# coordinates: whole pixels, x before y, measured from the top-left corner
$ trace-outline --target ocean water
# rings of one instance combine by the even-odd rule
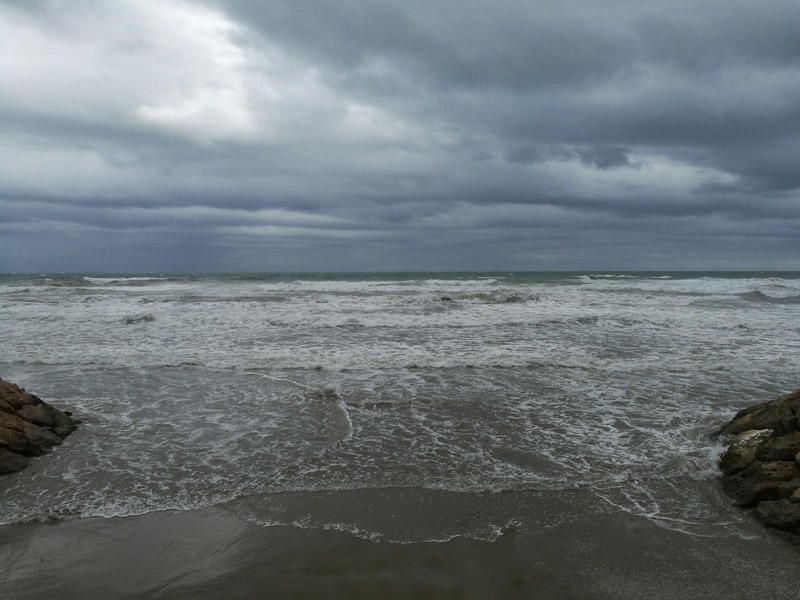
[[[800,387],[800,273],[508,273],[279,274],[201,275],[159,274],[2,275],[0,283],[0,374],[83,419],[83,426],[52,454],[34,461],[27,471],[0,479],[0,524],[131,515],[223,505],[254,525],[343,530],[361,538],[399,543],[470,538],[490,541],[506,531],[541,531],[604,515],[630,515],[690,536],[746,538],[758,530],[717,489],[716,461],[721,448],[710,434],[739,408]]]

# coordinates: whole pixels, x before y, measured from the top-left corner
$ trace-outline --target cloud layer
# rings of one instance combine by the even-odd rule
[[[800,257],[800,4],[793,0],[642,3],[638,1],[410,1],[405,2],[209,0],[205,2],[143,0],[89,1],[0,1],[0,270],[361,270],[586,269],[799,269]]]

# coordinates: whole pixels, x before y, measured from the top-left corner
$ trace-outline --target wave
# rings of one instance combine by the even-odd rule
[[[514,291],[497,291],[495,292],[458,292],[450,294],[443,294],[438,296],[438,300],[443,303],[456,302],[473,302],[494,304],[519,303],[530,301],[537,301],[541,299],[540,294],[526,294]]]
[[[143,297],[137,301],[142,304],[153,303],[189,303],[230,304],[244,303],[262,304],[287,303],[299,300],[326,303],[338,300],[356,300],[361,303],[373,300],[404,304],[423,305],[454,304],[464,303],[479,304],[504,304],[534,302],[542,299],[542,294],[505,289],[489,291],[457,291],[432,294],[426,291],[400,294],[366,289],[348,292],[310,290],[292,294],[284,290],[276,291],[269,290],[260,293],[232,295],[185,294],[163,296]]]
[[[713,291],[699,291],[677,290],[653,288],[627,287],[593,287],[590,293],[628,294],[646,296],[672,296],[679,297],[683,296],[694,297],[702,297],[719,295],[719,292]]]
[[[62,287],[68,287],[85,286],[87,282],[84,277],[75,275],[77,276],[66,276],[50,277],[42,276],[38,279],[31,281],[31,284],[37,286]]]
[[[759,290],[754,290],[754,291],[738,294],[739,297],[745,300],[753,302],[762,302],[776,304],[800,304],[800,295],[784,296],[780,297],[767,295]]]
[[[226,296],[217,296],[198,294],[183,294],[178,296],[159,298],[142,298],[138,301],[143,304],[150,303],[168,303],[172,302],[189,303],[281,303],[290,301],[290,297],[286,295],[275,295],[271,294]]]
[[[673,279],[673,275],[640,275],[618,274],[591,274],[589,275],[577,275],[571,276],[568,278],[588,282],[594,280],[632,279],[651,280],[669,280]]]
[[[164,281],[168,279],[164,277],[148,277],[144,276],[120,277],[91,277],[85,276],[81,279],[93,284],[112,284],[151,281]]]
[[[151,322],[156,320],[155,316],[151,314],[144,314],[142,315],[128,315],[123,317],[122,321],[126,324],[134,324],[138,323]]]

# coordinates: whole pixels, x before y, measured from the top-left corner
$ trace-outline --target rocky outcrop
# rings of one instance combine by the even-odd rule
[[[720,467],[723,472],[723,488],[738,506],[752,509],[755,516],[763,523],[794,543],[800,544],[800,389],[771,401],[750,407],[741,411],[718,432],[731,442],[720,460]]]
[[[16,385],[0,379],[0,475],[11,473],[24,469],[28,465],[29,458],[43,454],[58,444],[77,427],[78,421],[73,419],[71,413],[59,411],[36,396],[28,393]]]

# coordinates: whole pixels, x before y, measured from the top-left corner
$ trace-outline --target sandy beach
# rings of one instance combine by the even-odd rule
[[[8,600],[81,599],[91,598],[238,599],[290,597],[319,598],[529,598],[563,600],[645,598],[670,600],[745,599],[764,597],[789,600],[798,598],[800,552],[765,533],[756,522],[744,530],[752,539],[690,536],[653,525],[647,520],[618,514],[595,517],[533,532],[507,531],[491,542],[457,537],[447,542],[400,544],[360,539],[348,533],[286,526],[260,527],[237,516],[235,510],[222,506],[198,511],[152,513],[138,517],[81,519],[45,524],[22,524],[0,527],[0,563],[3,567],[0,596]]]

